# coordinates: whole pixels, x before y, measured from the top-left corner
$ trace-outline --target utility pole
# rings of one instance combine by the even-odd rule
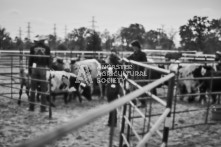
[[[162,36],[161,32],[162,30],[162,28],[158,28],[157,30],[159,34],[158,35],[158,46],[156,46],[156,49],[162,49],[161,45],[160,40]]]
[[[65,24],[65,34],[64,39],[66,47],[68,48],[67,33],[67,26]],[[72,55],[72,50],[71,53]]]
[[[22,31],[20,26],[19,28],[19,36],[18,34],[20,40],[21,38],[22,40]]]
[[[54,36],[56,39],[56,24],[54,24],[54,29],[53,27],[54,32]]]
[[[30,22],[28,22],[27,31],[27,37],[30,42],[31,36],[30,37],[31,32],[31,29]]]
[[[92,21],[89,21],[93,24],[92,25],[91,27],[94,32],[95,30],[95,26],[96,28],[95,24],[96,22],[94,16],[92,17]]]
[[[54,44],[54,49],[56,49],[56,42],[57,38],[56,29],[56,24],[54,24],[54,29],[53,27],[54,33],[54,39],[55,37]]]
[[[67,26],[65,24],[65,35],[64,37],[66,40],[67,36]]]

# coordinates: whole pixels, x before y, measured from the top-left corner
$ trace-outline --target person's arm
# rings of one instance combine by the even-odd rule
[[[145,53],[143,53],[142,58],[142,62],[147,62],[147,58]]]
[[[133,60],[133,54],[132,54],[128,57],[126,58],[129,60]]]

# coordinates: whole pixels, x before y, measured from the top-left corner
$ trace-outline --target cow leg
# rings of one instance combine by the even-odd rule
[[[37,102],[40,102],[40,97],[39,99],[40,95],[39,91],[41,91],[41,90],[40,86],[38,86],[37,89]]]
[[[188,86],[189,87],[185,86],[187,90],[188,95],[189,94],[193,94],[192,89],[192,88]],[[189,96],[188,101],[190,103],[194,101],[195,100],[195,96]]]
[[[216,104],[216,99],[217,95],[215,94],[213,94],[211,95],[212,99],[212,104]]]
[[[68,102],[67,97],[68,99],[68,93],[65,93],[64,96],[64,103],[67,104]]]
[[[94,87],[93,82],[90,86],[91,90],[91,95],[93,95],[94,91]]]
[[[205,104],[206,100],[206,96],[204,95],[200,95],[199,97],[199,101],[202,105]],[[203,93],[207,92],[206,91],[206,90],[202,88],[198,89],[200,90],[200,94]]]
[[[101,82],[99,83],[98,84],[100,92],[100,99],[104,99],[103,86],[103,84]]]
[[[23,83],[20,85],[19,98],[17,103],[18,103],[19,106],[21,103],[21,97],[24,84]]]
[[[76,93],[79,99],[79,102],[82,103],[82,98],[80,94],[81,93],[77,91]]]
[[[26,94],[28,98],[29,101],[30,98],[30,89],[27,85],[26,88]]]
[[[183,85],[179,85],[177,86],[178,92],[178,94],[181,95],[185,94],[187,91],[185,86]],[[184,96],[180,96],[180,100],[183,101]]]

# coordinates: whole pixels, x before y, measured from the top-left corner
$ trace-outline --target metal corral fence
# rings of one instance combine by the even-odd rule
[[[145,116],[139,109],[139,108],[134,105],[131,100],[135,99],[141,94],[145,93],[149,95],[153,98],[157,100],[165,106],[166,106],[165,110],[156,122],[155,124],[149,122],[152,129],[142,138],[137,136],[139,142],[136,146],[141,146],[145,145],[152,134],[156,131],[163,140],[163,146],[167,144],[169,128],[168,124],[165,125],[163,134],[158,131],[158,127],[163,123],[166,117],[170,117],[171,108],[172,104],[173,91],[174,79],[174,74],[169,74],[169,75],[150,84],[143,87],[139,87],[140,89],[129,94],[110,104],[108,104],[87,113],[86,113],[74,121],[60,128],[41,138],[22,145],[20,146],[42,146],[70,132],[79,128],[101,116],[106,114],[117,108],[127,104],[128,102],[132,106],[137,109],[141,116]],[[1,75],[10,75],[11,80],[11,86],[7,87],[12,89],[10,94],[18,94],[18,92],[13,93],[13,89],[20,89],[13,86],[13,85],[21,83],[12,83],[13,79],[23,79],[17,76],[13,76],[13,74],[19,75],[19,69],[23,68],[27,68],[27,63],[28,59],[27,58],[31,55],[19,54],[9,54],[5,53],[1,58],[2,59],[9,57],[11,62],[9,65],[7,61],[3,62],[3,66],[7,66],[10,67],[11,71],[6,73],[2,73]],[[151,89],[168,80],[171,86],[170,86],[168,94],[168,99],[167,103],[162,101],[158,98],[149,92]],[[120,146],[125,145],[129,145],[130,139],[126,140],[122,131],[121,134]],[[127,122],[133,132],[137,135],[136,131],[130,122],[129,123],[130,119],[126,119],[126,115],[123,115],[123,121],[128,120]],[[154,70],[158,70],[163,71],[162,69],[157,68],[150,66],[147,68],[154,68]],[[51,117],[52,112],[49,104],[49,117]],[[110,147],[112,146],[112,138],[110,138]],[[5,97],[8,98],[18,100],[12,96],[10,97]],[[164,70],[165,73],[169,73],[168,71]],[[50,95],[50,90],[49,93],[43,93],[49,95]],[[134,82],[128,79],[130,83]],[[48,83],[51,81],[43,81]],[[19,58],[21,55],[23,59]],[[124,125],[122,122],[122,129]],[[17,60],[21,62],[17,62],[15,61]],[[18,64],[14,64],[14,60],[15,62]],[[16,71],[15,68],[19,68]],[[28,101],[22,101],[28,103]],[[122,139],[122,138],[124,139],[124,144]],[[1,95],[4,97],[6,95]],[[125,108],[124,112],[127,110]],[[110,131],[112,132],[113,128]],[[31,79],[34,80],[36,79]],[[147,132],[142,132],[145,133]]]
[[[132,92],[108,104],[105,104],[101,106],[87,112],[83,114],[79,117],[74,120],[69,122],[69,123],[58,128],[33,140],[19,146],[26,147],[40,147],[52,142],[59,138],[60,138],[65,135],[82,127],[90,122],[94,121],[98,118],[105,115],[114,110],[118,108],[126,105],[129,104],[138,110],[138,114],[139,113],[145,118],[143,119],[147,119],[147,117],[140,111],[139,110],[131,101],[135,99],[144,93],[146,93],[156,100],[164,106],[164,110],[160,117],[156,120],[156,123],[152,124],[151,122],[151,128],[143,137],[143,138],[137,134],[134,128],[130,122],[127,118],[125,114],[122,115],[123,119],[121,133],[120,146],[124,146],[126,145],[131,146],[129,142],[126,138],[123,132],[124,132],[124,122],[126,121],[134,133],[138,138],[138,143],[136,143],[136,147],[142,147],[148,143],[148,141],[153,134],[157,131],[157,132],[160,136],[162,140],[162,146],[166,146],[168,140],[169,126],[168,119],[170,118],[171,110],[173,95],[173,90],[174,80],[175,74],[171,73],[162,78],[151,83],[143,87],[139,87],[139,89]],[[148,92],[152,89],[165,82],[169,81],[169,85],[168,91],[167,102],[165,102],[161,100],[155,96],[153,96]],[[158,131],[159,126],[163,124],[164,121],[165,123],[164,128],[162,133]],[[111,140],[109,146],[112,147]],[[126,109],[124,108],[123,113],[125,113]],[[129,82],[133,82],[130,79]]]
[[[215,121],[211,119],[211,113],[214,106],[210,104],[211,95],[216,94],[221,94],[221,92],[211,92],[211,90],[207,93],[182,94],[178,93],[176,84],[178,81],[199,80],[210,80],[212,85],[213,80],[220,79],[221,77],[216,77],[210,76],[212,77],[196,78],[179,78],[179,71],[175,77],[174,95],[173,104],[171,112],[172,118],[168,121],[170,124],[170,130],[172,131],[181,130],[187,128],[192,128],[196,126],[204,125],[213,124],[219,123],[219,121]],[[161,105],[151,102],[152,99],[162,102],[166,97],[168,101],[168,97],[162,96],[156,96],[150,93],[146,94],[153,98],[149,100],[148,106],[145,109],[144,116],[141,112],[138,108],[137,109],[131,101],[129,106],[124,106],[124,109],[128,109],[128,116],[123,118],[122,122],[128,124],[127,130],[126,131],[126,135],[122,134],[122,140],[129,145],[129,141],[132,140],[130,136],[134,136],[138,141],[140,140],[139,135],[143,135],[148,132],[151,125],[150,122],[145,131],[145,127],[137,134],[131,124],[138,118],[142,118],[144,122],[142,125],[145,126],[145,121],[149,121],[155,117],[160,115],[159,110],[161,109]],[[152,64],[159,65],[157,64],[163,65],[167,65],[172,63],[170,62],[156,62],[154,63],[130,61],[126,59],[124,59],[126,62],[141,66],[153,70],[158,71],[162,73],[168,74],[169,71],[165,70],[166,69],[161,69],[156,66],[155,67],[151,66]],[[208,103],[202,105],[198,102],[191,103],[179,101],[179,97],[187,96],[196,96],[200,97],[201,95],[208,96]],[[173,63],[174,64],[190,64],[205,65],[209,65],[213,66],[217,63],[214,61],[208,61],[206,62],[197,61],[193,62],[189,62]],[[143,88],[136,83],[150,82],[154,79],[136,80],[135,81],[129,80],[130,84],[134,85],[138,88]],[[220,107],[220,105],[216,105],[216,109]],[[123,127],[122,132],[124,132],[125,127]],[[168,87],[162,87],[165,88],[170,88],[169,84]],[[134,110],[137,111],[137,114],[134,113]],[[153,110],[157,108],[157,111]],[[158,136],[159,134],[161,133],[157,132]],[[126,110],[124,112],[126,115]],[[146,118],[144,117],[148,117],[148,120]],[[146,110],[149,108],[149,111]],[[167,96],[169,95],[167,92]],[[132,129],[132,133],[130,133],[131,131]],[[148,97],[145,98],[148,99]],[[154,144],[151,145],[154,146]],[[163,90],[166,91],[168,90]],[[126,125],[121,125],[124,126]]]
[[[152,66],[147,63],[141,63],[134,61],[130,61],[123,59],[127,62],[148,68],[166,74],[166,76],[147,85],[143,87],[139,85],[134,81],[127,79],[128,82],[138,88],[138,90],[134,91],[119,99],[109,104],[106,104],[84,114],[73,121],[51,132],[46,134],[39,138],[22,145],[20,146],[42,146],[55,140],[85,125],[99,117],[100,117],[119,107],[124,106],[121,125],[120,140],[120,146],[133,146],[135,141],[135,145],[140,146],[144,146],[150,138],[153,133],[157,132],[160,141],[162,139],[161,145],[166,146],[168,142],[168,137],[169,129],[174,130],[194,126],[202,124],[209,124],[208,118],[208,114],[210,110],[210,106],[205,107],[201,108],[201,105],[199,109],[178,110],[177,107],[180,107],[179,103],[176,98],[180,96],[175,93],[176,97],[173,101],[174,88],[175,82],[175,75],[167,70]],[[202,109],[206,110],[206,117],[204,123],[194,124],[189,124],[185,126],[181,126],[177,125],[176,117],[182,113],[187,113],[195,111],[199,111],[204,110]],[[161,99],[162,98],[152,94],[149,91],[169,80],[169,85],[167,91],[166,101]],[[149,106],[144,110],[136,106],[133,102],[138,97],[144,93],[150,97],[147,98]],[[20,57],[14,54],[10,55],[11,61],[3,64],[3,66],[10,65],[9,78],[11,79],[11,83],[6,83],[11,85],[12,87],[13,83],[12,82],[15,77],[11,76],[16,73],[13,68],[14,67],[13,62],[20,59],[13,58],[13,56]],[[162,112],[153,113],[155,105],[154,107],[152,100],[158,101]],[[79,53],[71,55],[66,53],[64,57],[72,57]],[[11,91],[7,94],[11,94],[11,98],[13,98],[13,92],[11,87]],[[165,121],[164,127],[159,129],[159,126]],[[157,123],[153,124],[150,120],[153,120]],[[1,73],[1,75],[6,75],[9,73]],[[142,127],[137,130],[137,125]],[[157,116],[159,116],[159,119],[153,119]],[[110,146],[112,145],[112,141],[110,138]],[[159,131],[163,129],[163,134]],[[2,53],[0,58],[4,57]],[[27,59],[21,60],[27,62]],[[156,106],[157,110],[160,107]],[[163,110],[162,104],[165,108]],[[139,121],[138,124],[135,120]],[[189,105],[188,103],[183,105]],[[113,132],[113,129],[109,130]],[[181,79],[176,79],[177,80],[183,80]],[[142,121],[139,120],[141,117]],[[152,144],[148,142],[148,144]]]
[[[49,84],[51,79],[50,76],[48,80],[44,80],[34,79],[29,76],[28,75],[28,69],[27,62],[29,57],[34,55],[11,53],[5,53],[1,55],[0,62],[0,78],[1,82],[0,87],[1,85],[2,92],[0,95],[0,97],[5,98],[7,98],[12,100],[19,101],[16,103],[20,104],[21,102],[29,104],[31,103],[38,106],[44,106],[48,107],[49,111],[49,118],[53,117],[52,116],[52,112],[51,105],[43,105],[36,102],[30,102],[29,100],[30,96],[29,93],[33,92],[30,87],[31,81],[41,82],[47,84],[49,88],[47,89],[50,89],[46,92],[42,92],[38,91],[38,94],[45,95],[49,98],[49,104],[50,102],[50,97],[51,93],[50,88],[51,85]],[[27,94],[27,99],[25,100],[21,99],[21,97],[22,93]],[[42,56],[40,57],[51,58],[50,56]],[[41,69],[47,71],[50,69],[44,68]],[[26,87],[26,89],[22,88]]]
[[[157,50],[147,49],[143,49],[143,50],[146,54],[148,58],[151,58],[155,60],[156,61],[165,61],[165,54],[168,53],[175,53],[179,52],[182,53],[182,56],[180,60],[184,62],[189,61],[187,62],[192,61],[192,62],[197,61],[203,62],[204,61],[214,61],[215,55],[207,54],[196,54],[199,52],[195,51],[187,51],[169,50]],[[53,50],[51,51],[52,55],[57,56],[70,58],[75,57],[80,57],[86,59],[96,58],[97,59],[105,59],[110,53],[110,51],[71,51],[73,50],[61,51]],[[27,50],[4,50],[0,50],[0,57],[6,53],[19,54],[17,53],[25,54],[29,54],[29,51]],[[131,54],[133,52],[129,51],[120,51],[119,54],[121,57],[125,57]]]

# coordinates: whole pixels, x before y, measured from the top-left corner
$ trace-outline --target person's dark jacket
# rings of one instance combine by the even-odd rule
[[[146,54],[144,52],[140,51],[136,52],[135,52],[126,59],[131,60],[133,60],[139,62],[147,62]],[[131,67],[133,67],[133,71],[143,72],[145,68],[137,65],[132,64],[134,65]]]
[[[44,44],[42,43],[38,43],[36,44],[30,48],[30,55],[38,55],[38,57],[30,56],[29,58],[29,74],[31,74],[31,69],[30,67],[32,67],[34,62],[37,66],[48,67],[50,67],[50,57],[44,57],[46,56],[50,56],[50,48]]]

